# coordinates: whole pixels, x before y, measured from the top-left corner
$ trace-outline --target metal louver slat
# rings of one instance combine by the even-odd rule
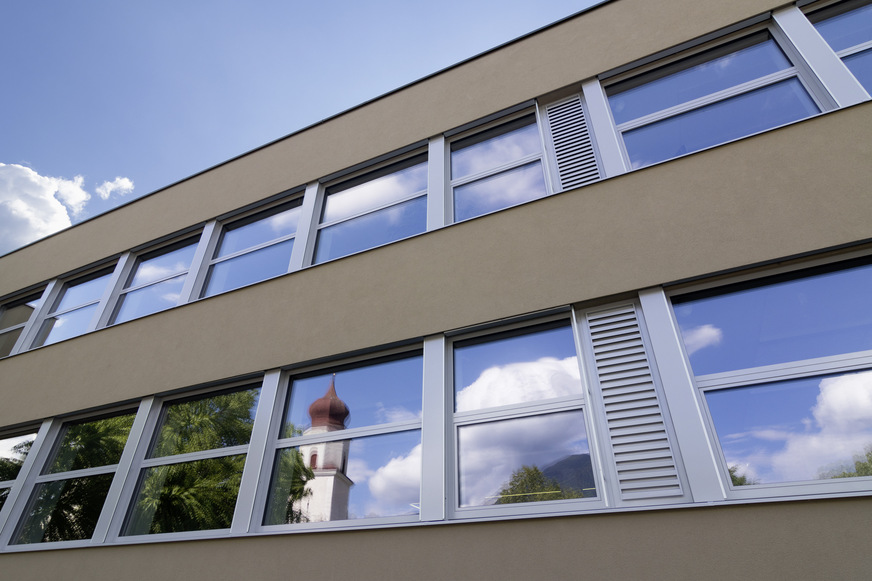
[[[625,501],[660,498],[668,499],[683,494],[676,462],[671,446],[665,418],[655,384],[635,306],[630,304],[619,307],[586,313],[586,325],[592,350],[595,376],[606,418],[607,438],[614,458],[621,499]]]
[[[600,174],[589,129],[583,108],[580,94],[576,94],[569,98],[546,106],[545,110],[550,140],[557,166],[557,174],[561,191],[582,186],[600,179]]]

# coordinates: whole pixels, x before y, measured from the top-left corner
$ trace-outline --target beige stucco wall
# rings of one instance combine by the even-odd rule
[[[864,104],[606,181],[450,227],[83,336],[0,360],[0,380],[5,398],[0,409],[0,426],[8,425],[403,340],[741,266],[872,238],[872,196],[868,195],[872,177],[872,104]]]
[[[580,81],[658,51],[770,10],[773,0],[732,0],[728,2],[700,2],[696,0],[670,0],[664,3],[647,0],[622,0],[608,3],[585,14],[408,87],[221,166],[0,259],[0,296],[19,290],[256,201],[453,128],[486,115]]]
[[[48,551],[0,555],[0,570],[4,579],[86,579],[90,581],[176,579],[189,581],[226,579],[397,580],[650,580],[868,580],[872,537],[866,518],[872,501],[864,498],[595,515],[516,521],[262,537]]]

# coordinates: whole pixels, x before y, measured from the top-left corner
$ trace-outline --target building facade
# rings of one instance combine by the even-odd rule
[[[870,563],[865,515],[872,492],[872,310],[866,297],[872,278],[872,139],[872,3],[852,0],[790,3],[611,0],[0,258],[0,571],[14,579],[61,575],[95,579],[171,577],[452,578],[864,578]]]

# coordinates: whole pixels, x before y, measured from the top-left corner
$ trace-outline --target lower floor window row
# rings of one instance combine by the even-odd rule
[[[872,310],[865,298],[872,283],[872,260],[862,259],[713,288],[644,291],[639,300],[588,310],[568,310],[537,320],[426,338],[420,345],[311,369],[275,370],[256,380],[160,398],[146,397],[135,410],[125,406],[96,415],[48,419],[37,429],[0,433],[0,540],[5,551],[56,543],[112,543],[155,535],[239,534],[337,526],[552,514],[750,498],[870,493],[872,487]],[[710,463],[687,464],[708,441]],[[687,416],[688,405],[703,412]]]

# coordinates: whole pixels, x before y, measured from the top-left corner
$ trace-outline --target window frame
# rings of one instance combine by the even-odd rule
[[[24,322],[11,325],[0,329],[0,336],[10,333],[20,329],[19,333],[6,355],[0,355],[0,359],[14,355],[20,352],[27,336],[45,301],[46,288],[42,288],[28,293],[20,293],[18,297],[9,299],[0,304],[0,316],[10,308],[14,308],[31,303],[35,303],[32,311]]]

